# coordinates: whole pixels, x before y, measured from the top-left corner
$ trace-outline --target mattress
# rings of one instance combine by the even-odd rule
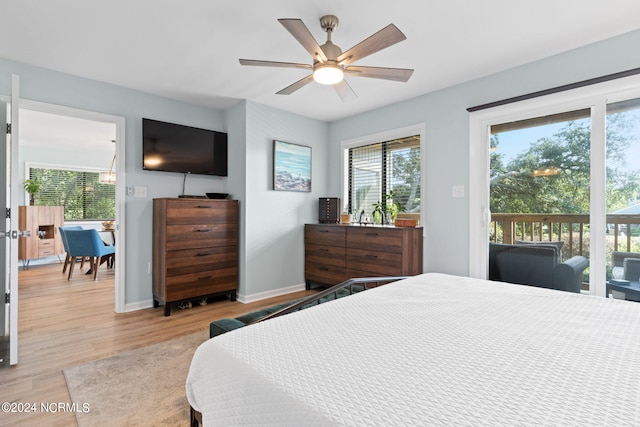
[[[432,273],[424,274],[217,336],[201,345],[194,354],[186,385],[188,399],[193,408],[202,413],[204,426],[252,425],[327,426],[404,426],[551,425],[556,426],[613,425],[640,426],[640,304],[630,302],[518,285]]]

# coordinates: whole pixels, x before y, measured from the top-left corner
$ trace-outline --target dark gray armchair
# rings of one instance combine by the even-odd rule
[[[612,254],[612,264],[613,262],[612,276],[615,278],[621,279],[620,278],[632,281],[639,281],[640,271],[640,253],[634,252],[628,252],[614,251]]]
[[[506,282],[547,288],[571,292],[579,293],[581,289],[582,274],[588,265],[587,259],[581,256],[575,256],[560,263],[558,249],[554,246],[546,246],[542,244],[534,245],[517,245],[490,243],[489,258],[489,279]]]

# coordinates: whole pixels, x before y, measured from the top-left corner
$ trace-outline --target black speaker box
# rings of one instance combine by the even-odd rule
[[[338,198],[322,197],[324,198],[319,198],[319,223],[339,223],[339,211],[340,199]]]

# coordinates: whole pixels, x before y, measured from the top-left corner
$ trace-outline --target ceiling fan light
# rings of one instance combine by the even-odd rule
[[[338,83],[343,80],[344,74],[343,70],[340,66],[331,64],[320,64],[315,67],[313,74],[314,80],[318,83],[328,85],[332,85]]]

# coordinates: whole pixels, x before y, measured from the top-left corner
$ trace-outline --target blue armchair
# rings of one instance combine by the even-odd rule
[[[541,245],[515,245],[490,243],[489,260],[489,279],[513,283],[554,289],[571,292],[580,293],[581,288],[582,274],[588,265],[588,260],[581,256],[575,256],[564,262],[560,262],[557,247]]]
[[[66,237],[66,230],[81,230],[84,228],[80,226],[68,226],[66,227],[59,227],[60,234],[64,249],[66,253],[65,259],[62,272],[64,275],[70,262],[69,248],[68,243]],[[84,262],[84,257],[81,261]]]
[[[68,252],[70,259],[70,263],[68,280],[71,279],[77,257],[89,257],[93,274],[93,279],[97,281],[97,273],[99,265],[106,261],[111,261],[115,254],[115,247],[104,243],[95,229],[79,230],[74,230],[66,229],[65,233],[68,246]]]

